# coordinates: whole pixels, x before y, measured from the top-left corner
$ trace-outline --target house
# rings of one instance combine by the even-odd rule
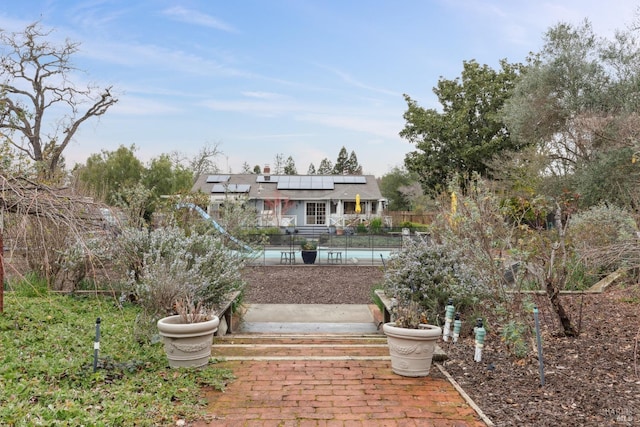
[[[294,228],[304,234],[315,234],[345,227],[353,227],[377,217],[382,218],[384,226],[391,226],[389,217],[382,216],[387,201],[382,196],[377,181],[373,175],[271,175],[268,165],[262,174],[235,174],[201,175],[194,184],[192,191],[210,194],[210,204],[206,210],[212,217],[228,197],[241,197],[246,199],[249,206],[255,209],[257,214],[257,225],[262,227],[277,226],[286,229]]]

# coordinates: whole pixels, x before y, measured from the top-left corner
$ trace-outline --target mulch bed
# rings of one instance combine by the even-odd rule
[[[539,308],[543,347],[544,383],[542,387],[535,342],[531,337],[530,353],[522,358],[514,357],[498,332],[488,329],[482,362],[473,362],[474,342],[472,335],[465,335],[456,345],[441,343],[449,358],[443,366],[497,426],[597,426],[612,425],[629,426],[640,425],[640,285],[614,285],[601,294],[566,295],[561,298],[576,325],[580,323],[580,335],[576,339],[558,335],[559,325],[544,295],[532,296]],[[382,268],[371,266],[273,266],[245,268],[243,275],[248,284],[245,301],[251,303],[294,303],[371,304],[372,286],[382,282]]]

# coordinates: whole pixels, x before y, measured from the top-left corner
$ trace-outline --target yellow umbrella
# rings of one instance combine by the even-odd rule
[[[360,213],[362,211],[360,203],[360,195],[358,194],[356,194],[356,202],[355,211],[356,213]]]

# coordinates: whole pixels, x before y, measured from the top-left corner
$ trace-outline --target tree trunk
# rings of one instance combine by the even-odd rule
[[[545,279],[546,293],[556,314],[557,314],[562,326],[564,335],[567,336],[574,337],[578,335],[578,333],[573,326],[570,319],[565,310],[559,298],[559,290],[551,276]]]

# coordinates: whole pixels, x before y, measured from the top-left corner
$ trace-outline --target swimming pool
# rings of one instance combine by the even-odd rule
[[[386,249],[363,249],[318,247],[318,253],[315,264],[329,264],[329,257],[331,256],[335,259],[337,253],[342,260],[342,264],[355,264],[362,263],[381,264],[382,260],[386,261],[394,251]],[[296,263],[303,263],[300,250],[296,248],[283,247],[276,249],[267,249],[261,252],[253,260],[254,263],[279,263],[282,256],[282,252],[293,252]]]

